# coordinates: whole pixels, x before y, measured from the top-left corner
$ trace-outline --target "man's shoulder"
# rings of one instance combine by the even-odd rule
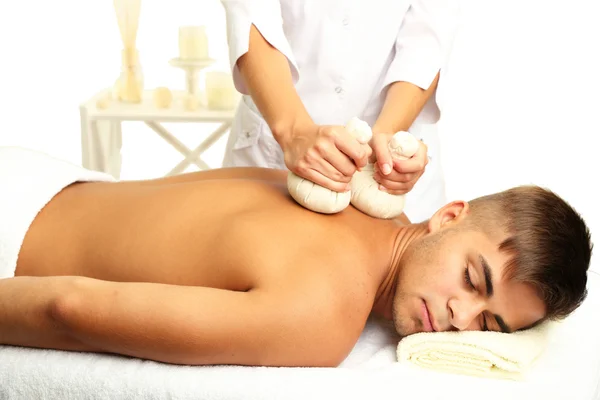
[[[325,274],[309,273],[302,278],[295,281],[282,281],[278,288],[270,291],[272,308],[269,314],[276,320],[278,325],[287,327],[287,340],[294,340],[296,349],[304,349],[302,357],[308,360],[321,360],[322,366],[336,366],[344,360],[355,345],[364,328],[372,307],[372,298],[368,291],[363,289],[353,290],[352,286],[331,278]]]

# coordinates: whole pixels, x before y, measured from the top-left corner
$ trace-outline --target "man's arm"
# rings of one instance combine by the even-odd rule
[[[119,283],[80,277],[17,277],[0,281],[0,344],[113,353],[176,364],[197,365],[231,364],[244,365],[314,366],[336,366],[345,354],[328,338],[337,336],[329,328],[332,315],[322,315],[323,307],[314,309],[282,294],[277,296],[258,290],[238,292],[202,287],[192,287],[147,283]]]

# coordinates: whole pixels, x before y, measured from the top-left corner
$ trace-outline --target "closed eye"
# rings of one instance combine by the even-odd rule
[[[482,329],[484,331],[488,331],[489,329],[487,325],[487,322],[485,316],[483,316],[483,320]]]
[[[467,285],[473,290],[476,290],[471,280],[468,268],[467,266],[464,271],[464,280]]]
[[[471,290],[475,291],[476,289],[471,280],[469,271],[467,266],[464,271],[464,280]],[[483,321],[481,325],[482,327],[482,331],[487,331],[489,330],[485,316],[482,313],[482,319]]]

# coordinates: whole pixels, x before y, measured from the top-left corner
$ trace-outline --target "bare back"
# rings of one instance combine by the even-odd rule
[[[278,285],[289,279],[299,279],[311,269],[325,270],[343,268],[333,274],[356,278],[376,269],[388,255],[395,222],[372,219],[351,207],[338,215],[325,215],[312,212],[297,205],[287,193],[284,174],[279,171],[221,171],[216,174],[202,172],[185,177],[142,182],[96,183],[77,184],[61,192],[36,218],[25,239],[19,258],[17,275],[80,275],[106,280],[168,283],[182,285],[204,286],[245,292],[257,286]]]

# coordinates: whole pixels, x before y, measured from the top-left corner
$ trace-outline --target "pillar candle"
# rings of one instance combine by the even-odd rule
[[[179,28],[179,57],[183,60],[189,60],[208,59],[208,40],[204,26],[183,26]]]
[[[205,84],[206,88],[206,95],[208,108],[216,110],[229,110],[234,108],[238,99],[237,92],[234,86],[231,74],[226,72],[218,71],[207,71]]]

